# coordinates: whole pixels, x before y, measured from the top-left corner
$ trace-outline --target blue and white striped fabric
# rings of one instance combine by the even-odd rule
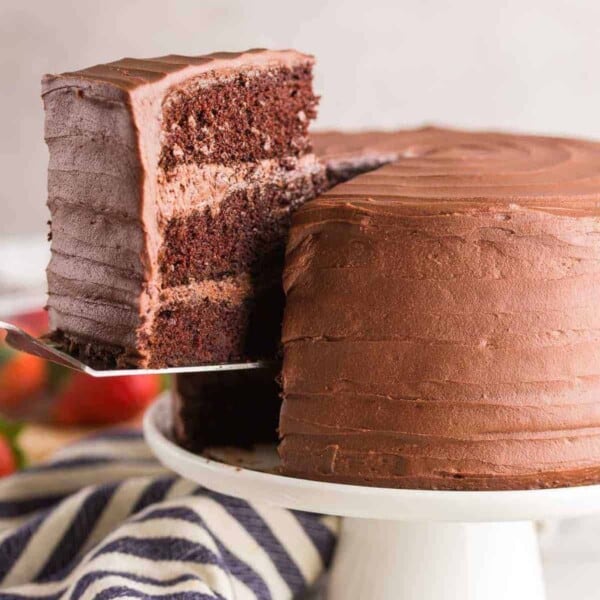
[[[215,493],[170,474],[154,460],[138,432],[114,432],[67,447],[51,461],[0,481],[0,600],[152,598],[189,600],[228,599],[283,599],[299,596],[316,580],[330,561],[339,524],[336,518],[258,506]]]

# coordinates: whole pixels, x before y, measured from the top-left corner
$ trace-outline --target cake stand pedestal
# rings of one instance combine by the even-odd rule
[[[330,577],[328,600],[542,600],[545,596],[541,565],[534,520],[571,517],[600,512],[600,485],[594,486],[528,491],[476,492],[410,490],[356,486],[291,478],[276,473],[277,457],[273,447],[259,447],[251,453],[229,449],[213,450],[210,457],[194,455],[178,447],[170,438],[171,418],[169,397],[163,396],[146,414],[144,424],[146,439],[158,458],[170,469],[217,492],[241,498],[251,502],[345,517]]]

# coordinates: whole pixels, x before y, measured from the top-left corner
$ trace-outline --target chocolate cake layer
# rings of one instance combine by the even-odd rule
[[[203,79],[196,79],[170,93],[163,102],[163,136],[159,166],[168,172],[177,164],[193,162],[210,162],[228,164],[289,156],[300,156],[310,150],[307,132],[309,121],[316,117],[317,99],[312,90],[311,62],[289,67],[283,66],[275,70],[270,70],[261,77],[252,72],[240,72],[208,87]]]
[[[276,265],[280,275],[283,265],[283,255],[292,210],[321,190],[325,190],[325,178],[320,169],[311,171],[299,177],[295,168],[291,176],[284,171],[280,178],[272,177],[265,183],[232,186],[220,202],[216,211],[213,205],[191,210],[173,216],[167,223],[164,233],[163,249],[159,255],[163,286],[183,285],[194,281],[224,277],[246,272],[260,273]]]
[[[215,282],[215,287],[221,288],[217,294],[202,292],[190,294],[188,287],[184,295],[168,295],[161,303],[161,307],[155,318],[153,333],[147,344],[151,355],[148,367],[174,366],[189,364],[239,362],[251,357],[275,357],[279,347],[284,298],[279,277],[272,280],[270,285],[265,285],[262,277],[260,286],[252,281],[233,290],[227,285],[222,286]]]
[[[146,60],[128,59],[43,79],[43,95],[46,112],[46,138],[50,151],[48,204],[52,214],[52,258],[48,270],[50,319],[55,338],[72,352],[84,356],[110,356],[120,366],[154,366],[211,362],[224,355],[239,356],[241,347],[247,348],[250,309],[237,309],[253,304],[253,291],[270,283],[262,280],[263,265],[273,263],[271,255],[281,256],[291,209],[324,189],[325,169],[310,152],[307,128],[315,113],[317,99],[311,88],[312,57],[292,51],[255,50],[242,53],[222,53],[201,57],[170,56]],[[254,283],[243,303],[226,298],[208,302],[203,296],[192,297],[197,284],[252,273]],[[240,334],[228,351],[214,316],[235,311],[229,329]],[[167,289],[188,285],[187,306],[162,300]],[[214,356],[198,338],[200,328],[207,339],[218,339]],[[177,348],[177,338],[186,350],[169,357],[167,347]],[[280,300],[272,314],[280,314]]]
[[[395,162],[336,187],[300,209],[293,218],[283,284],[287,295],[283,332],[284,354],[280,452],[285,473],[295,476],[365,485],[437,489],[498,489],[550,487],[600,482],[600,245],[600,144],[576,140],[430,129],[401,132],[383,141],[395,148]]]

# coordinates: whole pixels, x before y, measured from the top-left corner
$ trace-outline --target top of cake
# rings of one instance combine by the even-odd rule
[[[234,70],[246,66],[265,67],[285,64],[291,66],[300,62],[314,63],[314,57],[292,50],[270,50],[258,48],[239,52],[218,52],[200,56],[167,55],[160,57],[141,59],[125,57],[119,60],[57,75],[45,75],[43,83],[44,91],[55,84],[56,80],[74,79],[104,82],[121,89],[129,91],[167,78],[171,75],[186,71],[186,77],[204,74],[213,71]]]
[[[365,132],[348,135],[325,131],[314,140],[315,151],[328,162],[329,168],[343,168],[344,164],[351,164],[357,154],[374,162],[391,163],[336,187],[323,195],[316,203],[322,207],[334,202],[351,202],[353,207],[385,206],[390,210],[429,212],[482,208],[512,204],[564,214],[600,215],[600,143],[584,140],[491,132],[475,132],[429,127],[419,129],[391,132]],[[315,208],[314,201],[303,210]]]

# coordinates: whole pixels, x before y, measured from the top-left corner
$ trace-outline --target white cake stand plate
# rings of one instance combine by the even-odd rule
[[[600,485],[546,490],[487,492],[460,492],[392,489],[319,482],[283,476],[275,473],[278,461],[273,447],[247,452],[230,449],[212,450],[211,457],[194,455],[178,447],[170,438],[171,420],[169,397],[163,396],[146,414],[144,426],[147,441],[159,459],[173,471],[212,490],[256,503],[345,517],[331,573],[328,594],[330,600],[542,600],[545,596],[539,549],[533,520],[570,517],[600,512]]]

